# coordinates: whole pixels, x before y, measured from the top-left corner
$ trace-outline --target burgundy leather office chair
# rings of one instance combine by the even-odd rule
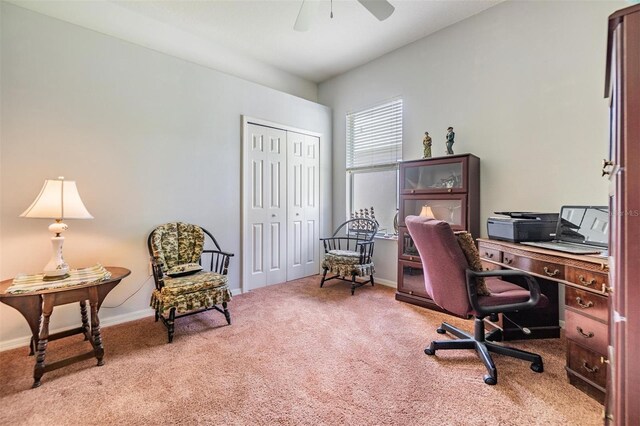
[[[474,332],[473,336],[445,322],[436,330],[440,335],[448,332],[459,338],[458,340],[432,341],[430,345],[424,352],[429,355],[434,355],[437,349],[474,349],[486,367],[488,374],[483,377],[486,384],[493,385],[497,384],[497,370],[489,352],[505,355],[532,362],[530,367],[534,372],[543,373],[543,361],[539,355],[487,341],[485,337],[484,318],[493,314],[523,310],[546,305],[548,300],[540,291],[538,284],[532,276],[523,272],[511,270],[498,270],[477,272],[469,269],[469,264],[448,222],[416,216],[408,216],[405,221],[422,260],[426,290],[437,304],[451,313],[464,318],[474,317]],[[478,295],[476,286],[478,277],[484,277],[491,296]],[[499,278],[523,277],[528,286],[528,290]]]

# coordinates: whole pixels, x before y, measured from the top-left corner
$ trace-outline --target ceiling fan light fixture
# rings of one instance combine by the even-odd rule
[[[320,2],[319,0],[303,0],[294,26],[294,30],[302,32],[307,31],[310,27],[313,20],[317,13]],[[395,7],[386,0],[356,0],[365,8],[380,21],[387,19],[395,11]],[[331,0],[330,18],[333,18],[333,0]]]
[[[392,15],[395,10],[395,8],[392,4],[385,0],[358,0],[359,3],[364,7],[380,21],[384,21],[385,20]]]
[[[296,21],[294,25],[294,30],[302,32],[308,31],[310,27],[311,23],[317,14],[320,3],[318,0],[303,0]]]

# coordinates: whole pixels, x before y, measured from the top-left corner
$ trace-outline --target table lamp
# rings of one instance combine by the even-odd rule
[[[424,205],[419,215],[421,217],[426,217],[430,218],[435,219],[434,213],[429,205]]]
[[[52,244],[52,257],[44,268],[44,280],[58,280],[68,277],[69,268],[63,258],[62,250],[64,239],[60,234],[69,227],[62,220],[67,219],[93,219],[92,215],[88,212],[79,195],[75,181],[65,181],[63,176],[56,179],[49,179],[45,181],[40,193],[35,200],[20,216],[30,218],[47,218],[56,220],[47,228],[55,235],[51,238]]]

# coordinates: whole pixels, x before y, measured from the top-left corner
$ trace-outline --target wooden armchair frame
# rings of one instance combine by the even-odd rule
[[[331,237],[320,239],[323,243],[325,254],[335,250],[341,250],[354,252],[359,255],[358,265],[367,265],[373,262],[374,243],[373,239],[377,232],[378,224],[375,220],[369,219],[358,218],[348,220],[340,225],[336,230]],[[369,283],[373,286],[374,282],[373,272],[369,274],[369,279],[362,282],[356,280],[357,273],[352,273],[349,278],[339,274],[332,276],[326,277],[329,267],[323,267],[323,273],[320,285],[322,288],[326,280],[336,279],[351,282],[351,293],[354,294],[355,289]]]
[[[227,276],[230,259],[235,254],[222,251],[217,241],[210,232],[200,226],[205,235],[205,247],[207,247],[207,236],[215,248],[204,248],[201,255],[198,263],[205,269],[208,265],[209,271],[218,273]],[[223,314],[228,324],[231,325],[231,319],[229,311],[227,307],[227,302],[222,302],[222,309],[216,305],[179,314],[176,314],[176,308],[171,308],[168,318],[155,310],[155,322],[161,319],[168,331],[168,342],[172,343],[174,332],[174,324],[176,319],[192,315],[211,310],[215,310]],[[156,289],[160,291],[165,285],[164,279],[165,275],[160,262],[158,258],[153,255],[152,242],[152,237],[155,230],[149,234],[147,241],[148,250],[151,255],[151,265]],[[202,262],[208,258],[208,262]]]

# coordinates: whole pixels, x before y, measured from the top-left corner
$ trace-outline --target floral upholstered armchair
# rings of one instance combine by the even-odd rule
[[[172,222],[160,226],[153,230],[148,238],[148,248],[150,253],[155,286],[151,299],[151,306],[155,311],[155,320],[161,319],[168,330],[168,340],[170,344],[173,339],[175,319],[186,316],[214,309],[225,315],[227,323],[231,324],[230,314],[227,308],[227,302],[231,300],[231,293],[228,287],[227,276],[229,261],[233,254],[222,251],[214,237],[207,231],[199,226],[180,222]],[[203,260],[207,269],[203,271]],[[209,239],[205,245],[205,236]]]
[[[374,286],[374,268],[373,259],[374,243],[373,239],[379,226],[374,219],[356,218],[345,222],[338,227],[331,237],[320,239],[323,243],[325,252],[322,264],[323,272],[320,285],[321,288],[326,281],[334,278],[351,282],[351,294],[353,295],[356,288],[369,283]],[[356,277],[366,277],[370,278],[364,281],[358,281]],[[335,275],[327,278],[328,271]]]

